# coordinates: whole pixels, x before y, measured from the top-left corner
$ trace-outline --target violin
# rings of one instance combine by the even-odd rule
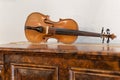
[[[76,41],[74,40],[76,40],[78,36],[84,36],[95,37],[99,37],[103,38],[103,44],[104,42],[104,38],[107,38],[107,43],[109,43],[110,39],[114,39],[116,36],[114,34],[110,34],[110,30],[109,29],[105,30],[108,32],[105,34],[103,27],[101,33],[96,33],[92,32],[82,31],[78,30],[78,24],[72,19],[61,19],[57,22],[50,20],[49,16],[38,12],[34,12],[32,13],[28,16],[26,21],[25,24],[25,35],[28,41],[34,43],[47,42],[48,39],[53,38],[57,39],[59,43],[60,42],[67,44],[70,44],[74,42]]]

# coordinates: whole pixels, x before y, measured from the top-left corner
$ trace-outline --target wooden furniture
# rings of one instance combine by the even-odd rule
[[[40,44],[20,43],[11,43],[13,44],[8,44],[0,45],[0,80],[120,80],[120,46],[118,45],[109,45],[109,46],[105,44],[73,44],[69,45],[59,44]]]

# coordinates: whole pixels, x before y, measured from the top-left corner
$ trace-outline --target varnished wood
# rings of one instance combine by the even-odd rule
[[[49,29],[49,27],[60,28],[69,29],[76,30],[78,29],[78,25],[77,24],[74,20],[70,19],[60,19],[60,21],[56,22],[51,21],[49,18],[49,16],[36,12],[35,12],[31,14],[30,14],[27,19],[25,25],[25,33],[26,37],[28,40],[29,41],[34,43],[47,42],[48,39],[50,38],[54,38],[58,39],[58,42],[69,43],[73,43],[77,38],[77,36],[71,36],[63,35],[51,34],[53,35],[49,34],[45,34],[47,33],[46,30],[47,26]],[[37,32],[34,30],[30,30],[26,28],[28,26],[36,27],[38,26],[42,26],[44,28],[44,32],[42,33]]]
[[[41,44],[21,43],[11,43],[13,44],[8,44],[0,45],[0,54],[2,54],[1,57],[0,61],[2,62],[1,65],[0,70],[2,71],[1,76],[0,78],[3,80],[120,80],[120,47],[119,45],[93,44],[75,44],[71,45],[57,44]]]
[[[111,37],[111,39],[117,38],[116,37],[116,35],[112,34],[110,34],[110,30],[109,29],[105,30],[107,31],[107,33],[106,35],[104,31],[103,33],[103,28],[101,32],[101,33],[90,32],[86,31],[79,31],[78,29],[78,25],[76,21],[72,19],[69,18],[65,19],[60,19],[59,21],[55,22],[51,20],[50,19],[48,15],[45,15],[41,13],[37,12],[34,12],[30,14],[27,18],[25,24],[25,33],[26,37],[29,42],[36,43],[47,42],[48,39],[53,38],[57,39],[59,43],[60,42],[65,43],[65,44],[69,44],[75,42],[75,41],[77,38],[77,36],[84,36],[95,37],[99,37],[103,38],[104,41],[104,38],[108,38],[107,43],[109,43]]]

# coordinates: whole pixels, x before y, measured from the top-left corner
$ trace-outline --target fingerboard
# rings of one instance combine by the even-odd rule
[[[55,34],[61,35],[65,35],[76,36],[86,36],[97,37],[101,37],[101,34],[99,33],[89,32],[85,31],[81,31],[68,29],[56,29],[55,32]]]

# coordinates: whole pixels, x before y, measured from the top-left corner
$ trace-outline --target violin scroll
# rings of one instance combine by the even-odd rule
[[[112,40],[117,37],[116,36],[115,34],[110,34],[110,29],[106,29],[106,33],[105,35],[104,28],[102,28],[101,33],[103,40],[102,38],[102,42],[103,44],[106,37],[107,39],[107,43],[111,42],[110,41],[111,38]]]

